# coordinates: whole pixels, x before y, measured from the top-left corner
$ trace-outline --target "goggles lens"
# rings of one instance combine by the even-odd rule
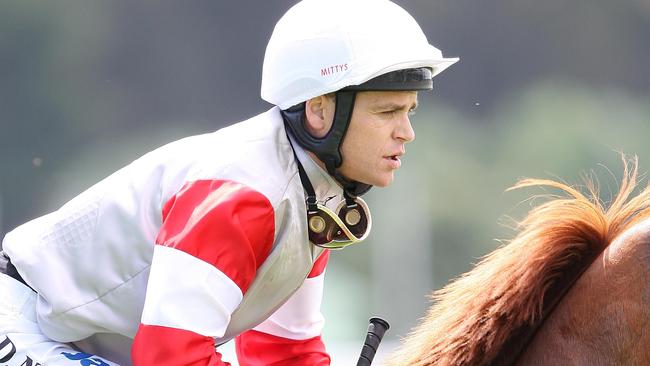
[[[336,213],[323,205],[317,203],[317,210],[313,212],[308,212],[308,219],[309,239],[312,244],[329,249],[341,249],[347,246],[364,240],[369,234],[371,227],[371,216],[367,204],[361,198],[357,197],[354,205],[347,206],[345,200],[340,203],[335,211]]]

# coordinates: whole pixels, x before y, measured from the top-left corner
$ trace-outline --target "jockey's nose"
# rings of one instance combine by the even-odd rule
[[[415,140],[415,133],[412,127],[409,116],[407,115],[399,120],[394,132],[394,137],[399,140],[400,140],[406,143]]]

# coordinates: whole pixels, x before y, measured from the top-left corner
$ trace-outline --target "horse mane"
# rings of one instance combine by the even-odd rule
[[[536,327],[541,324],[545,303],[545,296],[550,297],[549,290],[589,252],[601,252],[619,235],[632,226],[650,216],[650,186],[635,196],[630,197],[637,184],[638,158],[629,159],[622,155],[624,171],[618,194],[608,207],[601,202],[596,184],[590,178],[585,178],[586,195],[574,187],[553,180],[539,179],[523,179],[507,190],[544,186],[560,189],[564,194],[560,196],[544,195],[548,200],[532,209],[524,219],[517,224],[518,234],[508,243],[482,258],[474,268],[432,294],[433,304],[419,325],[412,330],[388,361],[389,365],[490,365],[495,363],[502,351],[509,352],[508,343],[523,327]]]

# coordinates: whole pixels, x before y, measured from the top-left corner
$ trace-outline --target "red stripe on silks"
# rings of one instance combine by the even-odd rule
[[[231,364],[222,360],[220,354],[215,351],[215,344],[213,338],[200,335],[186,330],[141,324],[133,342],[131,353],[133,365],[138,366],[178,366],[182,365],[193,366],[225,366]]]
[[[323,273],[329,260],[330,252],[329,250],[325,250],[317,259],[313,266],[311,271],[308,276],[308,278],[311,278],[316,277]]]
[[[243,333],[236,338],[236,352],[240,366],[253,366],[262,365],[285,366],[301,366],[305,365],[316,366],[330,366],[331,359],[327,352],[320,336],[304,340],[294,340],[275,336],[253,330],[250,330]]]
[[[221,180],[200,180],[186,184],[179,192],[166,202],[163,208],[163,223],[156,240],[157,244],[175,248],[213,265],[227,276],[245,293],[254,277],[257,269],[267,257],[273,244],[275,227],[273,206],[264,195],[240,183]]]

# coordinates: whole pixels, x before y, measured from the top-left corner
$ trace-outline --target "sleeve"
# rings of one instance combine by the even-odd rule
[[[264,365],[283,366],[314,365],[319,366],[330,366],[331,359],[325,348],[321,336],[324,320],[320,310],[324,281],[324,271],[329,258],[329,251],[324,251],[316,261],[311,272],[305,281],[289,300],[264,322],[253,329],[243,333],[236,338],[236,350],[240,366]]]
[[[201,180],[187,184],[163,206],[163,223],[156,239],[141,322],[135,337],[132,349],[133,364],[138,366],[227,365],[215,349],[214,337],[223,337],[231,316],[254,278],[257,269],[266,258],[273,244],[275,227],[273,207],[265,196],[241,184],[229,181]]]

